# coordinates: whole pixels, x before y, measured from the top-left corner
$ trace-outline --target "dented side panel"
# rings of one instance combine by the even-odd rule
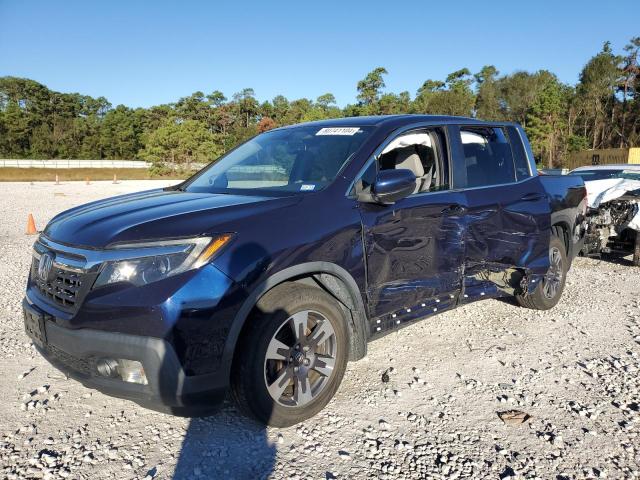
[[[584,184],[581,179],[538,177],[523,131],[521,135],[531,166],[531,177],[503,185],[467,188],[467,171],[458,126],[448,125],[447,130],[451,190],[413,195],[390,206],[363,204],[359,206],[362,221],[366,271],[366,293],[371,321],[369,334],[374,337],[412,322],[471,301],[534,291],[541,283],[549,268],[549,245],[553,225],[561,224],[566,228],[569,259],[573,259],[579,250],[584,234],[581,227],[586,204]]]
[[[533,274],[544,274],[549,266],[550,206],[543,187],[537,176],[524,181],[512,184],[466,190],[468,210],[466,218],[465,253],[465,290],[472,290],[485,284],[488,290],[501,285],[493,280],[497,274],[505,273],[514,268]]]
[[[548,195],[551,212],[551,225],[562,225],[569,231],[568,256],[570,262],[580,252],[584,238],[584,230],[583,225],[587,208],[587,201],[585,185],[580,177],[571,175],[549,175],[538,177]]]
[[[464,193],[447,191],[421,194],[408,197],[391,206],[361,205],[360,209],[364,228],[367,269],[367,292],[372,317],[383,316],[395,311],[428,302],[442,295],[458,294],[461,288],[462,268],[464,249],[464,209],[455,209],[464,206]]]

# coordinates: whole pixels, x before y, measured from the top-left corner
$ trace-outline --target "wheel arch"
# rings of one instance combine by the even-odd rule
[[[236,314],[229,330],[223,353],[222,364],[226,374],[230,374],[235,352],[236,346],[256,304],[263,295],[277,286],[287,282],[297,282],[311,284],[326,291],[334,297],[348,313],[350,317],[348,328],[350,345],[350,351],[349,360],[358,360],[366,355],[367,345],[366,310],[356,282],[350,274],[344,268],[332,263],[319,261],[306,263],[286,268],[271,275],[257,286],[243,303]]]
[[[575,217],[572,218],[565,210],[557,212],[552,212],[551,217],[551,233],[553,234],[556,228],[560,228],[562,235],[561,237],[565,245],[565,250],[570,265],[571,265],[573,258],[579,253],[576,251],[577,245],[574,235],[576,221]]]
[[[563,242],[565,246],[565,251],[568,257],[572,254],[572,249],[571,234],[572,228],[569,223],[566,219],[557,219],[552,225],[552,233],[555,233],[554,230],[560,230],[559,235]]]

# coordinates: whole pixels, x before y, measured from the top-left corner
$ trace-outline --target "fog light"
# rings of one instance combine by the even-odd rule
[[[100,358],[96,363],[96,369],[99,375],[110,378],[119,378],[126,382],[147,385],[148,383],[144,369],[140,362],[126,359]]]
[[[118,376],[118,363],[115,359],[109,358],[103,358],[98,360],[96,364],[96,368],[99,374],[105,377],[109,377],[113,378]]]
[[[148,383],[144,369],[142,365],[139,361],[135,361],[123,359],[118,359],[118,372],[123,381],[136,384],[147,385]]]

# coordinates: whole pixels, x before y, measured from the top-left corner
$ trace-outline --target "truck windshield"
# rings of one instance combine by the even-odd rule
[[[590,181],[608,179],[619,179],[640,180],[640,170],[636,170],[596,169],[594,170],[582,170],[571,172],[570,175],[574,175],[581,176],[584,181]]]
[[[251,190],[258,190],[264,193],[310,192],[319,191],[332,182],[343,166],[347,163],[369,135],[372,127],[332,127],[302,126],[267,132],[257,136],[233,150],[195,176],[185,184],[184,189],[189,192],[208,193],[247,193]]]

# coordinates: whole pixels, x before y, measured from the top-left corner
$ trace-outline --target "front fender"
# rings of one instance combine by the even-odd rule
[[[243,302],[236,314],[228,333],[221,361],[221,368],[228,378],[230,374],[235,350],[242,331],[252,310],[262,296],[269,290],[282,283],[303,277],[310,277],[317,274],[326,274],[336,278],[347,288],[352,305],[348,307],[351,313],[350,337],[351,359],[355,360],[361,358],[366,354],[367,334],[368,330],[366,324],[366,312],[362,296],[354,279],[348,271],[336,264],[322,261],[313,261],[289,267],[274,273],[257,285]],[[324,285],[328,289],[331,293],[331,287]]]

